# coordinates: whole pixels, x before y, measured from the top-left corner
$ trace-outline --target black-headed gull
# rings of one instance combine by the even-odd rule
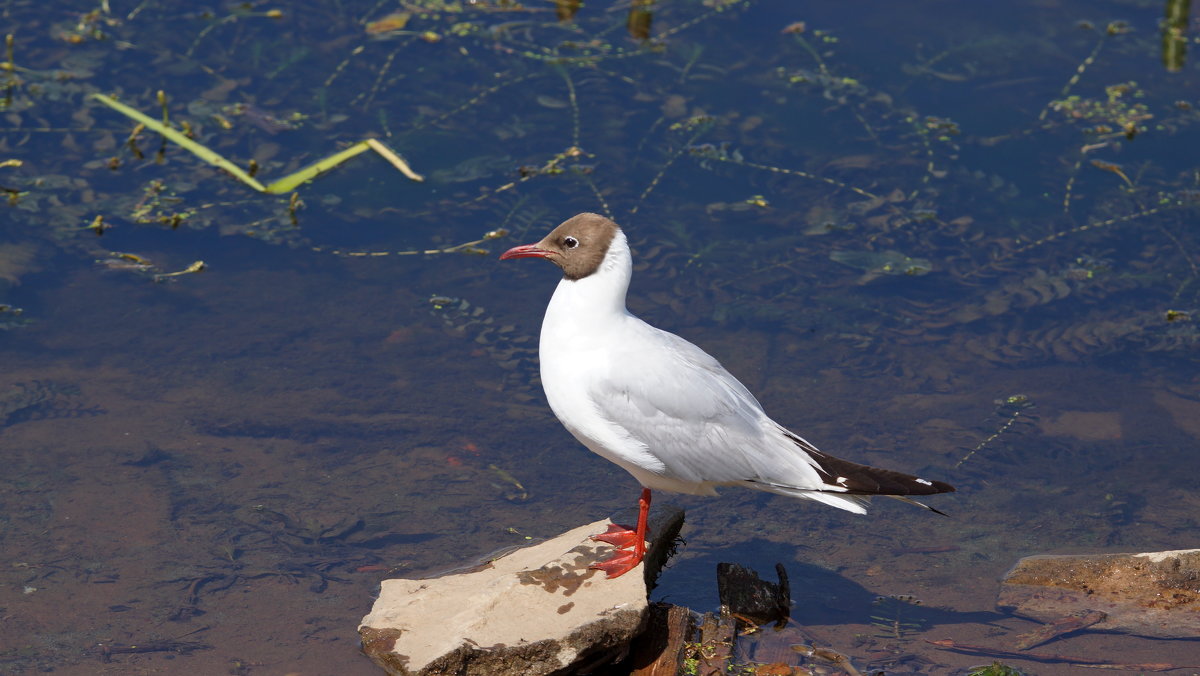
[[[615,525],[595,538],[618,546],[615,556],[594,566],[614,578],[636,567],[644,557],[646,524],[652,489],[713,496],[717,486],[736,485],[817,501],[862,515],[871,495],[898,497],[954,492],[949,484],[834,458],[770,419],[754,396],[712,356],[680,337],[647,324],[627,311],[625,303],[632,272],[632,258],[626,237],[614,222],[598,214],[582,213],[564,222],[538,243],[510,248],[500,259],[535,257],[548,259],[562,269],[563,276],[549,303],[542,327],[539,347],[541,379],[550,407],[567,430],[592,451],[624,468],[643,485],[636,531]]]

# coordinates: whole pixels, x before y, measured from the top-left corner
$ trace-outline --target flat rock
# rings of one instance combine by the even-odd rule
[[[1022,558],[1004,579],[997,603],[1004,610],[1041,622],[1053,622],[1066,616],[1098,611],[1106,616],[1089,628],[1163,638],[1200,638],[1200,549],[1130,554],[1072,555],[1041,555]]]
[[[535,676],[569,671],[618,659],[641,629],[648,614],[647,581],[655,575],[683,521],[683,511],[673,508],[655,509],[651,513],[649,550],[644,565],[611,581],[588,565],[611,556],[613,546],[592,541],[589,536],[606,531],[608,519],[575,528],[551,540],[517,550],[468,571],[429,579],[395,579],[383,581],[380,596],[359,627],[364,652],[390,675],[440,675]]]

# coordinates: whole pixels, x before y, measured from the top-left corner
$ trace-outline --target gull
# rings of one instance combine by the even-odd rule
[[[594,213],[582,213],[565,221],[537,243],[514,247],[501,255],[501,260],[532,257],[548,259],[564,273],[547,307],[541,331],[539,350],[541,380],[549,406],[565,428],[588,449],[628,471],[642,486],[636,530],[614,524],[593,538],[617,546],[613,557],[591,565],[612,579],[635,568],[644,558],[646,527],[652,490],[715,496],[717,486],[739,486],[815,501],[863,515],[871,495],[884,495],[939,511],[905,497],[953,492],[949,484],[847,461],[829,455],[771,419],[753,395],[711,355],[681,337],[649,325],[626,310],[626,296],[632,274],[632,256],[626,236],[614,221]]]

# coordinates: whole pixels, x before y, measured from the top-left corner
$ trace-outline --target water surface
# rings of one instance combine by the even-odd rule
[[[643,14],[623,4],[420,3],[291,3],[285,7],[141,2],[57,10],[21,0],[4,5],[16,66],[5,83],[0,151],[0,183],[11,196],[0,224],[0,443],[0,537],[4,553],[0,664],[7,673],[373,674],[353,630],[385,577],[437,573],[634,505],[636,482],[574,442],[548,411],[536,380],[536,333],[556,272],[535,262],[497,262],[500,250],[533,240],[579,210],[610,214],[627,229],[637,257],[630,309],[706,348],[749,386],[775,418],[837,456],[950,481],[960,492],[931,499],[950,519],[882,500],[867,518],[779,497],[729,489],[721,499],[668,498],[688,508],[686,540],[653,597],[714,611],[716,562],[791,570],[797,617],[813,639],[851,656],[860,668],[952,675],[989,659],[935,650],[928,638],[1009,648],[1030,623],[993,612],[998,577],[1025,554],[1171,550],[1195,547],[1200,399],[1197,362],[1196,71],[1194,59],[1164,56],[1158,3],[847,3],[659,2]],[[271,181],[369,136],[383,139],[429,180],[415,183],[367,153],[289,195],[263,196],[144,129],[89,96],[104,92],[158,119],[162,89],[173,125],[188,122],[196,140]],[[1038,650],[1128,662],[1200,663],[1196,644],[1087,633]],[[1074,673],[1067,665],[1012,662],[1039,674]],[[920,608],[875,602],[876,596],[915,595]],[[200,260],[205,271],[171,276]]]

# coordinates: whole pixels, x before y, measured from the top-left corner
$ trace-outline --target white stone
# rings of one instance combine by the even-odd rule
[[[648,613],[647,588],[643,565],[613,580],[587,566],[612,555],[612,546],[590,540],[589,536],[606,531],[608,519],[576,528],[548,541],[517,550],[468,572],[424,580],[396,579],[383,581],[380,596],[359,627],[365,652],[389,674],[485,674],[489,676],[529,676],[551,673],[571,665],[593,660],[601,663],[620,655],[638,632]],[[683,521],[681,510],[653,515],[651,532],[674,537]]]
[[[1168,559],[1178,558],[1182,555],[1189,554],[1200,551],[1200,549],[1190,549],[1186,550],[1175,550],[1156,552],[1134,554],[1133,556],[1148,558],[1152,563],[1158,563]]]

